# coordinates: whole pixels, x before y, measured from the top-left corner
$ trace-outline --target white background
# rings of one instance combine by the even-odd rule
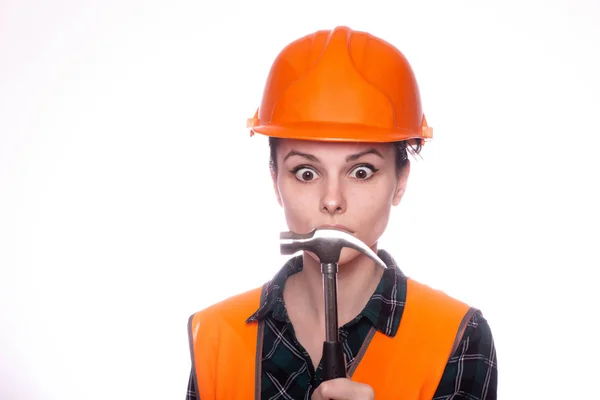
[[[221,2],[205,6],[204,1],[0,1],[0,399],[184,399],[190,365],[186,327],[189,314],[227,296],[262,284],[278,270],[284,258],[278,254],[278,233],[287,228],[269,181],[267,138],[250,136],[244,125],[259,103],[264,81],[275,55],[289,42],[313,31],[341,25],[368,31],[395,44],[409,59],[419,80],[424,109],[435,135],[413,167],[406,198],[395,211],[381,245],[392,253],[406,273],[482,309],[494,332],[498,351],[500,399],[591,398],[597,395],[600,330],[597,326],[599,248],[598,177],[600,89],[600,3],[596,1],[409,1]]]

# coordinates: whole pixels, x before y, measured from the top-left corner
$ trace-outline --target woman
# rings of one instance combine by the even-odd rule
[[[275,193],[291,231],[304,234],[316,228],[333,226],[350,232],[376,252],[389,268],[384,271],[369,258],[354,250],[344,249],[340,256],[338,278],[338,310],[340,333],[346,360],[347,377],[323,381],[321,361],[325,329],[322,277],[319,259],[309,251],[290,259],[273,279],[264,286],[225,300],[191,316],[189,325],[192,366],[187,399],[375,399],[495,399],[497,379],[496,356],[491,331],[480,311],[404,276],[389,253],[378,248],[378,240],[385,231],[392,206],[397,206],[403,197],[410,171],[409,153],[418,153],[425,140],[432,136],[421,109],[420,95],[410,64],[394,46],[369,34],[339,27],[331,31],[320,31],[291,42],[277,57],[269,74],[260,108],[249,122],[251,130],[268,136],[271,149],[271,172]]]

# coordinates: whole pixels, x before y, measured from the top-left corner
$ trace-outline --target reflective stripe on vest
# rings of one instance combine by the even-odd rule
[[[371,385],[378,399],[431,400],[436,390],[448,360],[460,341],[467,323],[474,311],[466,304],[416,281],[408,278],[406,302],[397,334],[393,339],[373,328],[348,373],[356,381]],[[191,316],[188,324],[192,362],[196,376],[197,392],[201,400],[239,400],[260,399],[261,367],[263,324],[258,322],[246,323],[246,319],[260,306],[261,288],[257,288],[216,304]]]

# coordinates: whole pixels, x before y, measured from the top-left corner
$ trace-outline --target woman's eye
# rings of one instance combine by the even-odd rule
[[[297,170],[296,169],[295,174],[297,179],[303,182],[309,182],[317,178],[318,177],[317,173],[313,170],[309,168],[301,168]]]
[[[376,171],[374,168],[367,166],[360,166],[356,168],[351,172],[351,176],[360,180],[365,180],[370,178]]]

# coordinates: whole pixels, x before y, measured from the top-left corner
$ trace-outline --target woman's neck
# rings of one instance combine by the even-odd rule
[[[342,326],[353,319],[363,310],[376,288],[384,271],[370,259],[362,254],[360,254],[349,262],[339,266],[337,277],[338,286],[337,291],[338,315],[338,325]],[[284,288],[284,300],[288,308],[293,307],[296,315],[300,314],[305,323],[316,324],[324,332],[325,326],[325,314],[323,284],[323,276],[321,272],[321,266],[319,261],[305,253],[303,257],[303,267],[302,271],[288,278]],[[372,250],[377,252],[376,244]]]

